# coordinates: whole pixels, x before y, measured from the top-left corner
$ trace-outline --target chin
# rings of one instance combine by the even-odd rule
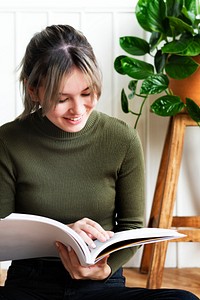
[[[81,131],[85,126],[85,123],[84,125],[81,125],[77,126],[79,125],[75,126],[66,128],[66,127],[61,129],[65,130],[63,131],[74,133]]]

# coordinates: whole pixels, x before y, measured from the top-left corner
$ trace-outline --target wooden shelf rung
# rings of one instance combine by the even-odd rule
[[[172,240],[169,242],[200,242],[200,229],[196,228],[192,228],[194,229],[176,229],[181,233],[186,234],[186,237],[181,238],[179,239]]]
[[[189,227],[200,228],[200,216],[174,216],[172,222],[172,227]]]

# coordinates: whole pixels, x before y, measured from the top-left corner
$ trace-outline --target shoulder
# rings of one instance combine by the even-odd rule
[[[17,128],[17,122],[18,124],[17,120],[15,120],[4,124],[0,126],[0,137],[2,137],[6,135],[7,136],[9,134],[13,134],[15,130],[16,126]]]
[[[108,134],[114,137],[113,138],[123,140],[131,139],[129,140],[139,139],[138,133],[137,130],[128,125],[127,123],[115,117],[113,117],[101,112],[98,112],[100,125],[104,132],[110,133]]]
[[[109,149],[115,156],[120,155],[124,162],[132,160],[143,161],[143,149],[142,145],[138,131],[130,126],[125,122],[114,117],[109,116],[103,113],[99,113],[99,122],[98,124],[101,131],[98,137],[101,143],[102,149],[104,145],[107,151]]]
[[[15,140],[21,136],[24,136],[28,126],[27,125],[27,120],[22,120],[16,119],[14,120],[6,123],[0,126],[0,138],[2,141],[6,141]]]
[[[20,125],[20,121],[17,119],[14,120],[9,122],[8,122],[0,126],[0,135],[2,135],[10,133],[14,133],[15,131],[16,130],[17,130]]]

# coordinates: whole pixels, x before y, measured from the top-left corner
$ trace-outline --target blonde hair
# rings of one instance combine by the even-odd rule
[[[92,48],[84,35],[79,31],[68,25],[53,25],[47,27],[42,31],[34,35],[27,46],[25,54],[20,66],[21,67],[20,80],[22,87],[22,95],[24,106],[24,110],[19,118],[24,118],[33,112],[37,111],[40,108],[39,103],[30,93],[30,87],[34,92],[34,97],[38,97],[38,88],[43,85],[45,88],[45,92],[43,102],[42,111],[44,115],[53,107],[57,104],[59,91],[63,78],[70,74],[74,68],[78,68],[85,75],[91,90],[93,97],[95,93],[98,99],[101,94],[101,74]]]

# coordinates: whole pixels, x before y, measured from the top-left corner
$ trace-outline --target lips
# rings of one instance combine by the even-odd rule
[[[67,122],[72,124],[75,125],[80,124],[83,120],[83,115],[79,116],[78,118],[78,116],[74,117],[76,116],[72,117],[64,117],[65,121],[67,121]]]
[[[75,122],[81,120],[82,116],[81,117],[67,118],[67,119]]]

